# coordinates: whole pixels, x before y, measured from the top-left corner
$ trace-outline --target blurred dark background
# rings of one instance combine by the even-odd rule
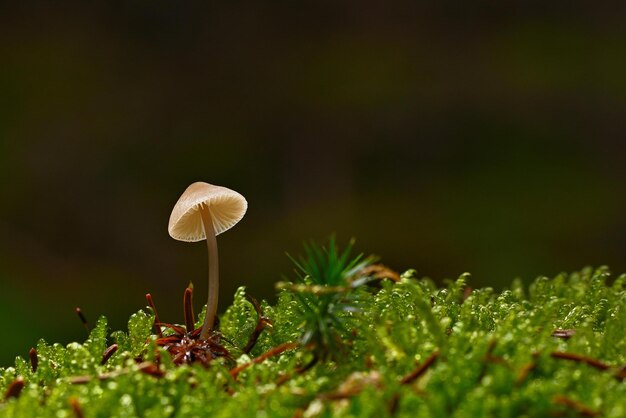
[[[164,320],[182,323],[182,293],[189,280],[195,283],[197,309],[206,299],[206,246],[176,242],[167,235],[168,215],[181,192],[197,179],[233,188],[249,199],[248,215],[234,228],[219,237],[221,272],[221,310],[230,304],[235,287],[246,285],[257,298],[274,298],[273,283],[293,271],[283,252],[299,253],[303,239],[325,240],[333,231],[341,244],[357,237],[356,250],[380,255],[384,263],[401,272],[410,267],[437,280],[471,271],[473,286],[505,287],[516,277],[529,279],[606,263],[617,273],[626,271],[626,195],[624,142],[626,130],[626,28],[623,11],[594,8],[582,2],[563,2],[550,9],[492,2],[397,3],[393,10],[365,0],[353,4],[284,2],[187,3],[159,1],[95,1],[70,4],[15,2],[0,5],[0,325],[2,340],[0,365],[8,365],[42,338],[63,343],[85,338],[73,307],[81,306],[91,322],[106,314],[112,329],[125,329],[127,316],[145,305],[144,294],[151,291]]]

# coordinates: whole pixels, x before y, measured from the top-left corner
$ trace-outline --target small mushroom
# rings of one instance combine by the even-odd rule
[[[190,185],[181,196],[174,207],[169,220],[168,231],[171,237],[177,240],[188,242],[196,242],[206,239],[208,250],[208,298],[206,314],[200,337],[203,340],[207,339],[214,325],[217,309],[219,282],[218,253],[216,236],[229,229],[242,219],[247,209],[247,200],[240,194],[227,188],[202,182],[197,182]]]

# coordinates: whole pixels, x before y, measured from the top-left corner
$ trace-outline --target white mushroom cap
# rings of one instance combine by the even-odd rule
[[[205,233],[200,212],[200,208],[205,205],[209,207],[216,236],[229,229],[242,219],[247,209],[247,200],[240,194],[227,188],[202,182],[197,182],[190,185],[181,196],[174,207],[169,220],[168,231],[171,237],[177,240],[189,242],[196,242],[206,239]]]

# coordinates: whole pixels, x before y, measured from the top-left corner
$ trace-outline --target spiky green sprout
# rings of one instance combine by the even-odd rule
[[[376,261],[376,257],[351,256],[355,240],[351,240],[344,250],[340,251],[336,243],[335,237],[331,236],[328,246],[320,246],[312,242],[304,243],[304,255],[296,259],[287,254],[296,267],[297,278],[296,283],[286,282],[278,282],[277,288],[290,292],[297,303],[297,310],[300,315],[302,334],[299,342],[303,345],[311,347],[315,360],[336,360],[346,353],[352,333],[354,317],[360,310],[357,289],[371,281],[373,277],[359,275],[365,268]]]

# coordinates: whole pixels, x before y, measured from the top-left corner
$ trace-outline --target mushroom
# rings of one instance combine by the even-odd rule
[[[207,339],[210,332],[213,328],[217,309],[219,282],[218,253],[216,236],[229,229],[242,219],[247,209],[247,200],[240,194],[227,188],[202,182],[195,182],[188,187],[181,196],[174,207],[169,220],[168,231],[171,237],[177,240],[188,242],[196,242],[206,239],[208,250],[208,299],[205,319],[200,336],[201,341]]]

